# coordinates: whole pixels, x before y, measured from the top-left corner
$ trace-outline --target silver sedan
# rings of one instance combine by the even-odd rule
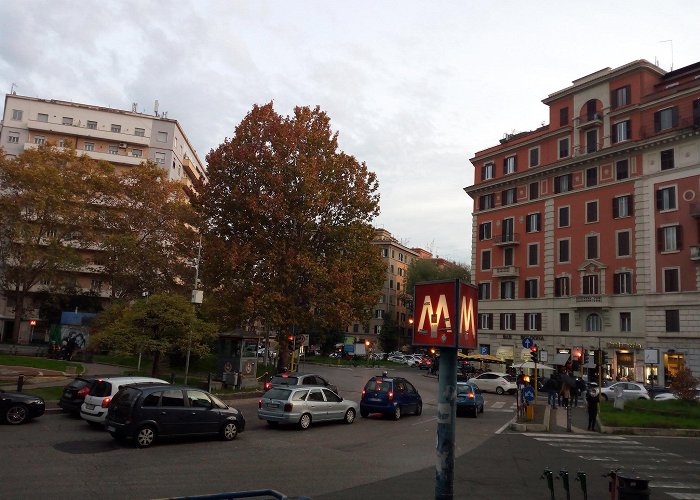
[[[266,392],[259,401],[258,418],[267,421],[269,425],[274,426],[280,423],[297,425],[303,430],[310,428],[312,422],[341,420],[348,424],[353,423],[360,407],[356,402],[344,399],[330,389],[325,388],[297,386],[298,387],[275,387]]]

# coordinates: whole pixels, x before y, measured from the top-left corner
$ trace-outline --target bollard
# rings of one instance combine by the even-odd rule
[[[566,408],[567,426],[567,432],[572,432],[572,418],[571,405],[569,401],[569,405],[568,403]]]
[[[583,493],[583,496],[584,500],[587,500],[587,490],[586,473],[582,471],[578,471],[577,474],[576,481],[580,482],[581,489]]]
[[[17,392],[22,392],[24,381],[24,376],[23,374],[19,374],[17,382]]]
[[[615,500],[617,491],[616,485],[617,479],[617,473],[620,469],[613,469],[609,473],[602,475],[609,478],[609,482],[608,486],[611,500]]]
[[[617,474],[617,486],[618,500],[648,500],[650,497],[649,480],[643,479],[635,475],[630,475],[621,472]]]
[[[547,484],[550,491],[551,500],[555,500],[554,489],[553,479],[553,475],[552,471],[548,468],[545,468],[542,475],[541,475],[540,479],[545,479],[547,480]]]
[[[559,478],[563,479],[562,480],[562,483],[566,493],[566,500],[570,500],[569,478],[569,475],[567,470],[566,469],[562,469],[559,473]]]

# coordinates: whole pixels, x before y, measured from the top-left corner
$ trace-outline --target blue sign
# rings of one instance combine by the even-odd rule
[[[529,349],[534,345],[534,341],[532,337],[527,337],[522,339],[522,346],[525,348]]]
[[[490,354],[490,346],[486,345],[481,345],[480,348],[480,354],[487,355],[485,354]]]
[[[529,402],[533,401],[535,398],[534,388],[531,386],[527,386],[522,390],[524,399],[528,401]]]

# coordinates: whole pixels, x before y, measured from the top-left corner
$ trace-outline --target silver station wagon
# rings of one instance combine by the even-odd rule
[[[259,401],[258,418],[267,421],[270,426],[274,426],[278,424],[290,424],[297,425],[303,430],[310,428],[312,422],[341,420],[348,424],[353,423],[360,407],[356,402],[344,399],[328,388],[296,386],[297,387],[274,387],[265,393]]]

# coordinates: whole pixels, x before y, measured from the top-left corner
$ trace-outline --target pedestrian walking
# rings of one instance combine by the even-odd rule
[[[562,388],[560,393],[561,395],[562,401],[562,405],[563,407],[567,407],[569,406],[569,402],[571,395],[571,388],[569,384],[565,382],[563,383],[562,384]]]
[[[545,385],[544,389],[546,390],[548,397],[548,403],[554,410],[557,406],[558,383],[554,374],[551,374]]]
[[[587,392],[586,397],[586,405],[588,413],[588,426],[586,430],[595,431],[595,427],[596,419],[598,411],[599,399],[597,392],[593,388],[593,390]]]

